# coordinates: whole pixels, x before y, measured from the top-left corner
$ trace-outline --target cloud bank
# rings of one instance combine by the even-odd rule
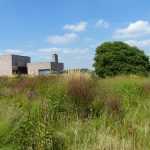
[[[66,24],[63,28],[66,30],[74,32],[82,32],[86,30],[88,23],[84,21],[82,21],[76,24]]]
[[[115,31],[114,37],[117,38],[135,38],[142,37],[148,35],[150,35],[150,22],[142,20],[138,20],[138,21],[130,23],[127,27],[118,29]]]
[[[48,43],[51,44],[57,45],[58,43],[58,45],[63,44],[69,44],[75,42],[77,39],[78,41],[78,35],[74,33],[66,33],[63,35],[53,35],[48,37]]]

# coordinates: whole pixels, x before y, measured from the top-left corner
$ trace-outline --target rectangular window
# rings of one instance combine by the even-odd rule
[[[49,75],[50,73],[50,69],[40,69],[39,71],[39,75]]]

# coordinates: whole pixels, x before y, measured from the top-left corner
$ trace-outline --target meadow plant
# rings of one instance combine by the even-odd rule
[[[119,96],[115,95],[111,95],[107,96],[107,99],[105,101],[105,105],[106,111],[107,111],[109,115],[116,115],[114,116],[119,115],[121,116],[121,112],[122,114],[123,110],[121,102],[121,98]]]
[[[89,74],[83,74],[79,73],[77,74],[72,74],[61,76],[33,77],[13,78],[0,78],[0,149],[5,150],[102,150],[106,149],[115,150],[149,150],[150,146],[149,142],[150,138],[150,122],[149,120],[150,108],[149,78],[124,76],[112,78],[100,79],[91,77]]]
[[[96,96],[95,90],[96,86],[96,83],[92,79],[89,74],[73,73],[75,74],[69,74],[68,79],[67,92],[73,103],[80,113],[81,110],[83,116],[87,116],[90,111],[90,107]]]

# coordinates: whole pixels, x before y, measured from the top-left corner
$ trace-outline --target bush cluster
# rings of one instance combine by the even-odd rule
[[[22,78],[19,77],[15,78],[0,78],[0,149],[19,150],[70,150],[84,149],[91,150],[100,149],[98,145],[106,149],[111,145],[114,149],[118,149],[114,146],[117,144],[120,150],[123,147],[130,150],[135,140],[139,141],[136,146],[140,147],[143,143],[142,137],[148,144],[147,136],[149,135],[147,129],[143,135],[144,130],[140,131],[136,126],[144,126],[136,121],[141,120],[148,119],[146,114],[148,114],[150,104],[148,100],[149,96],[149,82],[147,82],[143,79],[136,77],[123,77],[103,79],[99,79],[93,76],[93,77],[88,74],[76,73],[78,74],[72,74],[60,76],[38,77],[28,78],[30,77]],[[122,145],[124,141],[128,140],[132,140],[130,144]],[[144,124],[145,128],[149,128],[147,124]],[[104,137],[107,143],[103,142]],[[142,109],[142,112],[137,112]],[[114,141],[109,140],[113,138]]]
[[[101,77],[113,76],[120,75],[129,74],[148,75],[148,74],[150,70],[150,66],[149,57],[145,55],[143,51],[136,47],[134,47],[122,42],[114,41],[116,42],[106,42],[101,45],[97,47],[96,51],[95,60],[94,66],[96,74]]]

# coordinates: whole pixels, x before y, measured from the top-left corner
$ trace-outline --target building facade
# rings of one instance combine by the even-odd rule
[[[63,63],[59,63],[58,59],[58,55],[57,54],[53,54],[52,57],[52,62],[43,62],[31,63],[31,58],[27,56],[13,55],[0,55],[0,76],[10,76],[18,74],[26,74],[34,76],[39,75],[47,75],[51,73],[62,73],[64,70],[64,65]]]
[[[64,70],[64,64],[59,62],[58,57],[58,55],[57,54],[53,54],[52,57],[52,61],[50,62],[44,62],[32,63],[28,63],[27,66],[28,70],[28,74],[33,76],[40,75],[46,75],[56,73],[62,73]]]
[[[12,55],[1,55],[0,58],[0,76],[12,76],[14,74],[27,74],[27,63],[30,63],[31,60],[30,57],[26,56]]]

